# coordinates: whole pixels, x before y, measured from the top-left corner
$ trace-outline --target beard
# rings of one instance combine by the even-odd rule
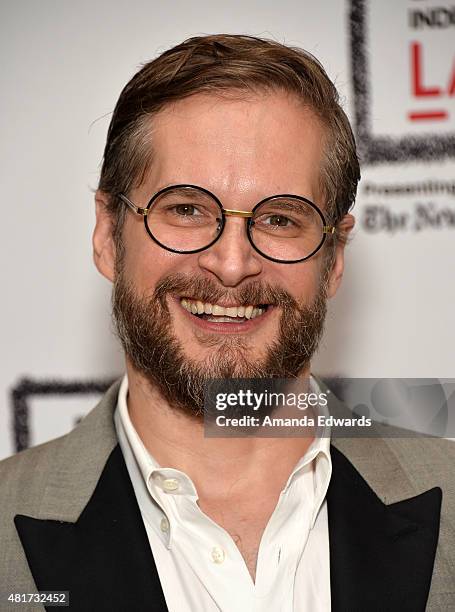
[[[132,365],[154,389],[158,390],[170,406],[189,416],[201,419],[204,413],[204,399],[207,386],[213,379],[273,379],[295,378],[308,367],[322,335],[326,311],[326,282],[322,280],[317,294],[310,304],[300,304],[287,292],[281,288],[257,282],[251,283],[236,291],[228,290],[205,278],[196,278],[181,274],[168,275],[159,281],[152,295],[139,295],[125,277],[122,267],[118,267],[112,298],[114,324],[124,350]],[[197,335],[199,343],[210,348],[209,354],[206,358],[196,361],[187,356],[181,344],[174,334],[171,317],[166,299],[168,295],[190,296],[203,302],[216,303],[223,300],[239,304],[268,304],[282,309],[277,338],[265,346],[264,356],[253,359],[249,354],[252,347],[247,336],[226,336],[214,334]]]

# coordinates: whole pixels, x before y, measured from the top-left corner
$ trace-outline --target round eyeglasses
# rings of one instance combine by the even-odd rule
[[[335,227],[327,225],[322,212],[316,205],[306,198],[296,195],[282,194],[265,198],[255,205],[251,212],[225,209],[217,197],[202,187],[186,184],[181,184],[167,187],[157,192],[150,200],[146,208],[139,207],[123,194],[118,194],[119,199],[136,213],[143,216],[146,230],[152,239],[163,248],[171,252],[185,254],[196,253],[209,248],[221,237],[228,216],[236,216],[245,218],[247,235],[252,247],[262,256],[272,261],[280,263],[297,263],[307,260],[320,250],[328,234],[335,234]]]

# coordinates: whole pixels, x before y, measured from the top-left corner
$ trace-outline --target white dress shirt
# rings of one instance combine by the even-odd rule
[[[127,405],[128,381],[125,375],[120,388],[115,416],[115,424],[120,445],[133,486],[145,526],[169,612],[326,612],[331,610],[330,594],[329,541],[326,496],[332,469],[328,437],[316,438],[292,471],[262,537],[258,553],[255,583],[253,581],[242,556],[230,535],[199,509],[197,489],[187,474],[176,469],[159,466],[144,446],[129,417]],[[317,384],[311,378],[312,387]],[[144,573],[153,569],[144,568]]]

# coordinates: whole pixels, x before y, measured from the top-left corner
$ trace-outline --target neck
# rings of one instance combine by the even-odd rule
[[[161,466],[170,467],[185,472],[194,482],[200,499],[221,499],[228,494],[230,500],[237,495],[251,498],[256,490],[263,494],[268,492],[275,497],[279,495],[298,460],[305,454],[312,441],[313,437],[286,437],[276,438],[256,437],[234,438],[208,438],[204,436],[204,425],[202,421],[185,414],[170,405],[156,387],[152,387],[128,362],[127,369],[129,383],[128,408],[131,421],[146,448]],[[309,377],[309,368],[301,376]]]

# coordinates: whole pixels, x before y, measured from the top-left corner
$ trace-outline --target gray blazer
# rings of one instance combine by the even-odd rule
[[[145,530],[116,436],[113,420],[119,384],[115,383],[96,407],[71,433],[0,462],[0,575],[1,611],[44,610],[41,604],[13,605],[6,602],[6,592],[31,593],[40,590],[70,590],[70,610],[91,611],[166,611],[167,607]],[[332,447],[333,474],[327,497],[329,524],[332,610],[346,612],[406,612],[455,610],[455,481],[452,472],[455,466],[455,442],[420,437],[400,439],[337,439]]]

